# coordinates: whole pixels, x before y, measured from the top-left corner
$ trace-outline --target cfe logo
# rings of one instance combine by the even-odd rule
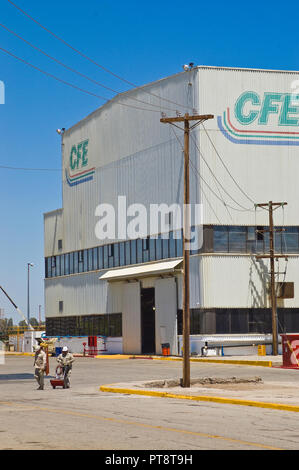
[[[72,146],[69,159],[69,165],[70,171],[65,170],[66,180],[69,186],[75,186],[82,183],[92,180],[95,172],[95,168],[87,169],[88,163],[88,150],[89,140],[85,140],[76,145]]]
[[[299,146],[299,93],[288,93],[266,92],[262,96],[255,92],[251,91],[247,91],[239,96],[234,106],[232,114],[229,107],[224,111],[223,116],[218,116],[217,120],[219,128],[226,138],[234,143],[241,144],[268,145],[280,145]]]

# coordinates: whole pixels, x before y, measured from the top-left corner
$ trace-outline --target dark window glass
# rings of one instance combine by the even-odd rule
[[[88,271],[90,271],[94,270],[93,255],[93,249],[89,249],[88,252]]]
[[[131,247],[130,245],[131,245],[130,241],[126,241],[125,244],[125,265],[130,265],[131,263],[131,255],[130,251]]]
[[[109,257],[113,257],[114,255],[114,244],[110,244],[109,246],[108,244],[108,255]]]
[[[247,247],[246,251],[249,253],[255,253],[256,251],[256,227],[247,227]]]
[[[106,244],[103,248],[104,264],[104,269],[109,267],[108,256],[108,247]]]
[[[50,277],[48,278],[52,277],[52,271],[51,262],[51,258],[47,258],[46,260],[47,272],[47,277]]]
[[[160,236],[155,240],[156,242],[156,260],[158,260],[162,259],[162,241],[160,237]]]
[[[143,254],[142,245],[142,241],[143,240],[139,239],[137,241],[137,263],[142,263],[143,261]]]
[[[74,254],[73,252],[74,264],[74,274],[78,273],[79,271],[78,253],[76,251]]]
[[[229,252],[233,252],[237,253],[242,252],[246,252],[246,247],[247,229],[246,227],[238,226],[232,226],[230,227],[229,228]]]
[[[176,240],[174,238],[174,233],[172,232],[170,233],[169,246],[169,257],[171,258],[175,258],[176,256]]]
[[[224,252],[222,253],[228,252],[228,227],[224,226],[214,226],[214,252]]]
[[[65,255],[61,255],[60,266],[60,275],[63,276],[65,275]]]
[[[162,255],[163,259],[169,258],[169,239],[162,239]]]
[[[183,255],[183,244],[182,231],[180,231],[180,236],[176,241],[176,247],[177,245],[176,249],[177,257],[182,257]]]
[[[274,248],[275,252],[280,253],[282,252],[282,227],[275,227],[275,228],[277,231],[274,230]]]
[[[98,260],[98,248],[96,247],[97,248],[93,248],[93,269],[95,270],[99,269]]]
[[[263,241],[264,239],[264,233],[265,233],[264,231],[265,227],[261,226],[257,226],[256,229],[256,235],[257,241]]]
[[[124,266],[125,264],[125,253],[124,242],[121,242],[119,245],[119,254],[120,266]]]
[[[56,275],[56,265],[57,263],[56,256],[55,256],[51,258],[52,262],[51,260],[52,270],[52,277],[55,277]]]
[[[135,240],[131,240],[131,264],[137,264],[137,241]]]
[[[114,266],[117,267],[119,266],[119,245],[117,242],[114,246]]]
[[[122,321],[121,319],[122,315],[120,314],[109,314],[108,317],[108,336],[113,337],[118,337],[122,336]]]
[[[98,253],[98,261],[99,269],[103,269],[104,267],[104,261],[103,246],[101,246],[100,248],[99,246]]]
[[[65,254],[65,275],[69,275],[70,273],[70,254]]]
[[[150,261],[152,261],[156,260],[156,255],[155,250],[156,240],[152,238],[149,241],[149,249],[150,257]]]
[[[83,271],[86,272],[88,271],[88,250],[84,250],[83,259]]]
[[[81,250],[75,254],[77,255],[76,257],[78,260],[78,270],[77,272],[81,273],[83,272],[83,268],[84,254],[83,250]]]
[[[70,253],[70,274],[74,274],[75,272],[74,259],[75,255],[74,257],[75,254],[74,253]]]
[[[59,301],[59,313],[63,313],[63,301]]]
[[[298,227],[285,227],[285,229],[282,233],[282,252],[285,253],[298,253],[299,251]]]
[[[148,262],[149,260],[149,238],[147,238],[142,240],[143,250],[143,262]]]

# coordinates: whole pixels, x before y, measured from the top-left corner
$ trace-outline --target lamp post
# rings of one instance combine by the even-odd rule
[[[30,323],[30,291],[29,287],[30,283],[30,267],[32,267],[35,265],[32,263],[27,263],[27,314],[28,326]]]

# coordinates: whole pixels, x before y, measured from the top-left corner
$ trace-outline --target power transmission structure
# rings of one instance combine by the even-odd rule
[[[160,119],[160,123],[165,123],[173,125],[184,131],[184,212],[183,245],[183,375],[182,386],[186,388],[190,387],[190,303],[189,270],[189,258],[190,254],[188,245],[190,242],[190,216],[188,208],[190,203],[189,174],[189,161],[190,163],[189,151],[190,131],[203,122],[209,119],[213,119],[214,115],[189,115],[187,112],[184,116],[170,117],[164,117]],[[184,129],[183,129],[175,123],[184,123]],[[190,124],[193,121],[197,121],[191,127]]]
[[[272,315],[272,335],[273,355],[278,355],[278,330],[277,325],[278,321],[277,316],[277,298],[275,286],[275,264],[274,262],[276,258],[283,258],[287,259],[288,257],[282,254],[275,254],[274,241],[274,233],[285,229],[274,229],[273,218],[273,211],[280,207],[283,207],[288,204],[285,202],[279,202],[275,203],[271,201],[267,203],[256,204],[255,206],[263,208],[269,211],[269,229],[257,230],[257,232],[269,232],[269,254],[265,255],[256,255],[256,259],[261,259],[265,258],[270,259],[270,273],[271,275],[270,292]]]

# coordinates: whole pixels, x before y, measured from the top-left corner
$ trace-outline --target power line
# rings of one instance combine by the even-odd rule
[[[236,185],[243,194],[248,200],[254,204],[254,200],[249,196],[248,195],[241,187],[233,176],[225,163],[221,157],[218,151],[208,133],[203,123],[203,126],[204,130],[218,157],[226,170]]]
[[[57,63],[66,69],[78,75],[103,88],[113,92],[113,93],[120,94],[121,92],[105,85],[95,80],[75,69],[65,64],[61,61],[50,55],[40,48],[36,46],[21,36],[19,34],[0,23],[0,27],[1,27],[24,42],[32,48],[36,50],[44,55],[48,58]],[[129,99],[148,105],[159,108],[161,111],[161,106],[151,103],[146,102],[142,100],[133,97]],[[162,108],[166,110],[176,111],[171,108],[164,107]]]
[[[193,168],[197,173],[200,178],[210,190],[214,195],[224,206],[236,211],[245,212],[251,212],[251,210],[247,209],[240,209],[233,207],[225,202],[224,199],[219,197],[215,192],[209,185],[202,176],[198,170],[194,165],[191,159],[190,158],[190,163]],[[175,132],[174,133],[175,135],[181,147],[182,147],[182,145],[177,136]]]
[[[233,202],[243,209],[246,210],[250,211],[251,209],[246,208],[236,201],[224,187],[218,179],[211,168],[206,159],[205,159],[201,150],[198,146],[194,137],[192,135],[191,137],[201,157],[205,163],[216,182],[219,184],[222,189],[229,197]]]
[[[214,209],[202,187],[201,186],[201,190],[206,200],[206,201],[214,214],[219,223],[220,225],[221,223],[221,222],[216,213]],[[181,147],[182,151],[184,151],[183,145],[182,144],[178,137],[173,128],[173,126],[170,126],[178,142]],[[194,169],[195,168],[191,165],[192,170],[196,177],[198,176]]]
[[[50,73],[45,71],[25,60],[19,57],[3,48],[0,47],[0,50],[5,53],[22,62],[34,69],[47,76],[61,83],[91,96],[98,98],[106,102],[109,100],[106,98],[94,93],[79,87],[78,86],[64,80]],[[160,111],[156,110],[143,108],[116,101],[116,104],[144,111],[148,111],[158,113],[160,114]]]
[[[39,168],[34,168],[16,167],[6,166],[0,165],[0,169],[14,170],[21,171],[38,171],[55,172],[60,172],[61,170],[62,169],[57,169]]]
[[[126,83],[135,88],[140,88],[135,84],[127,80],[113,72],[107,68],[98,63],[94,60],[82,52],[71,45],[63,39],[50,30],[44,26],[38,21],[17,5],[11,0],[6,0],[24,15],[58,40],[78,54],[95,65],[116,78]],[[192,109],[190,106],[182,105],[175,102],[171,100],[167,99],[148,91],[142,89],[141,91],[157,98],[175,105],[181,107],[188,109]]]

